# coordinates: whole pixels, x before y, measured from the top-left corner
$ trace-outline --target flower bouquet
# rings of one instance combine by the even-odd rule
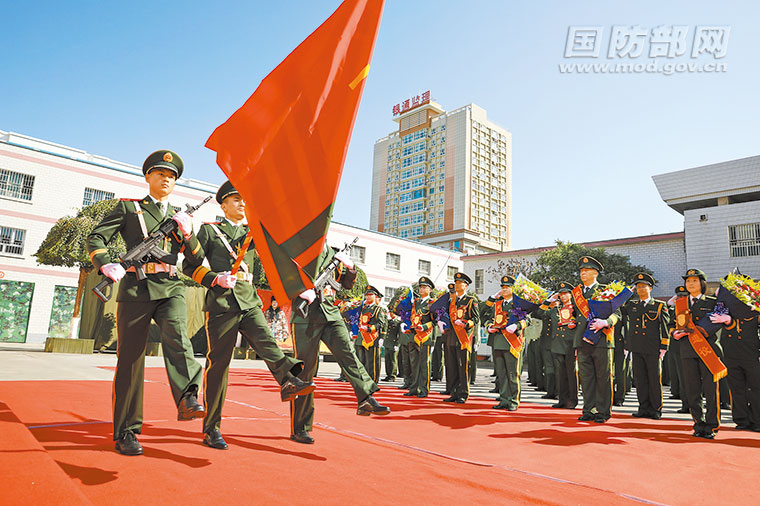
[[[452,327],[449,313],[450,299],[450,292],[442,292],[429,307],[434,319],[438,322],[443,322],[443,329],[444,331]]]
[[[411,287],[404,287],[404,290],[399,298],[393,308],[388,308],[401,318],[402,332],[406,332],[411,326],[411,316],[414,293]]]
[[[512,311],[506,324],[508,326],[526,318],[528,314],[532,312],[540,306],[549,296],[550,292],[521,274],[519,274],[516,279],[512,288],[514,309]]]
[[[351,332],[354,336],[358,335],[358,325],[364,300],[356,298],[357,299],[350,299],[343,304],[341,313],[344,320],[351,325]]]
[[[730,273],[721,282],[717,295],[717,300],[725,305],[733,317],[745,319],[758,315],[754,312],[760,312],[760,282],[756,281],[749,277],[738,273]]]
[[[603,334],[603,330],[597,331],[591,330],[590,325],[595,319],[607,319],[633,295],[633,291],[622,282],[614,282],[609,284],[603,290],[597,290],[595,294],[588,300],[589,312],[589,317],[587,323],[587,327],[584,333],[583,340],[595,346]]]

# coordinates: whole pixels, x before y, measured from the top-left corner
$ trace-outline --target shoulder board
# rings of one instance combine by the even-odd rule
[[[204,222],[203,225],[221,225],[221,222]]]
[[[141,202],[142,200],[143,199],[125,198],[121,198],[118,200],[123,201]]]

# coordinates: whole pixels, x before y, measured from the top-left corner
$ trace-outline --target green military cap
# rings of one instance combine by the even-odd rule
[[[655,283],[655,281],[653,277],[647,273],[643,272],[635,274],[632,284],[645,283],[653,287]]]
[[[365,295],[369,293],[374,293],[377,297],[381,298],[383,297],[379,290],[371,285],[367,285],[367,287],[365,290]]]
[[[697,277],[702,280],[706,281],[706,277],[704,272],[698,269],[689,269],[686,273],[682,278],[685,280],[689,277]]]
[[[182,160],[175,152],[167,150],[160,150],[154,152],[147,157],[142,168],[143,174],[146,175],[151,171],[155,169],[166,169],[174,172],[177,178],[181,177],[184,167]]]
[[[582,256],[578,261],[578,267],[579,269],[583,268],[587,268],[596,270],[600,272],[603,268],[602,264],[597,260],[590,256]]]
[[[573,287],[570,283],[564,282],[560,282],[559,286],[557,291],[560,293],[565,292],[572,292]]]
[[[688,292],[685,287],[686,286],[680,285],[675,288],[675,294],[678,295],[686,295],[689,293]]]
[[[515,282],[515,278],[511,276],[507,275],[503,275],[501,279],[500,283],[502,287],[507,286],[513,286]]]
[[[454,277],[455,282],[456,281],[462,281],[468,284],[468,285],[472,283],[472,282],[471,278],[464,273],[460,272],[457,272]]]
[[[425,285],[430,287],[430,289],[435,288],[434,284],[430,278],[423,276],[419,278],[418,285],[421,286]]]
[[[455,291],[455,287],[454,283],[449,283],[447,286],[448,291],[451,292]]]
[[[229,180],[220,186],[216,194],[216,199],[219,204],[223,203],[224,199],[231,195],[240,194],[233,186]]]

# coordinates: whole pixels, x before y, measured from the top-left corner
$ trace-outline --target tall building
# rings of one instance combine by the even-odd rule
[[[398,123],[398,130],[375,142],[374,151],[370,228],[385,233],[471,254],[505,251],[511,248],[511,207],[512,145],[510,132],[488,120],[485,110],[473,103],[448,112],[431,99],[427,92],[393,108],[394,121]]]

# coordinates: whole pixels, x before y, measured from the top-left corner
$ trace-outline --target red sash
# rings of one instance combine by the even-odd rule
[[[687,332],[690,343],[697,354],[709,370],[713,375],[714,382],[718,382],[719,380],[727,375],[727,369],[706,339],[706,333],[704,329],[695,325],[688,305],[688,296],[679,298],[675,300],[676,318],[676,330]],[[678,340],[679,338],[673,337]]]
[[[360,328],[359,330],[362,337],[362,346],[366,349],[372,346],[375,341],[378,337],[378,333],[377,329],[374,331],[364,330]],[[362,313],[360,319],[360,326],[369,326],[369,322],[372,316],[371,311],[366,313]]]
[[[464,316],[465,308],[469,307],[470,302],[467,306],[461,307],[456,307],[456,295],[452,294],[450,296],[449,314],[452,326],[463,350],[472,351],[472,342],[470,336],[469,336],[465,327],[461,327],[453,323],[457,320],[461,320]]]
[[[509,314],[503,310],[503,301],[496,301],[495,310],[494,327],[499,328],[502,334],[508,342],[510,346],[510,352],[515,358],[519,358],[520,353],[522,350],[524,343],[523,337],[509,332],[506,330]]]
[[[412,304],[411,323],[412,327],[416,333],[414,338],[418,345],[422,345],[426,341],[428,340],[432,333],[433,329],[432,328],[420,332],[416,330],[417,326],[422,324],[422,315],[416,313],[414,306]]]
[[[582,285],[577,285],[572,291],[572,295],[576,306],[583,315],[588,321],[590,310],[587,299],[583,296],[582,291],[583,293]],[[608,342],[614,342],[614,330],[610,327],[602,329],[602,330]]]

